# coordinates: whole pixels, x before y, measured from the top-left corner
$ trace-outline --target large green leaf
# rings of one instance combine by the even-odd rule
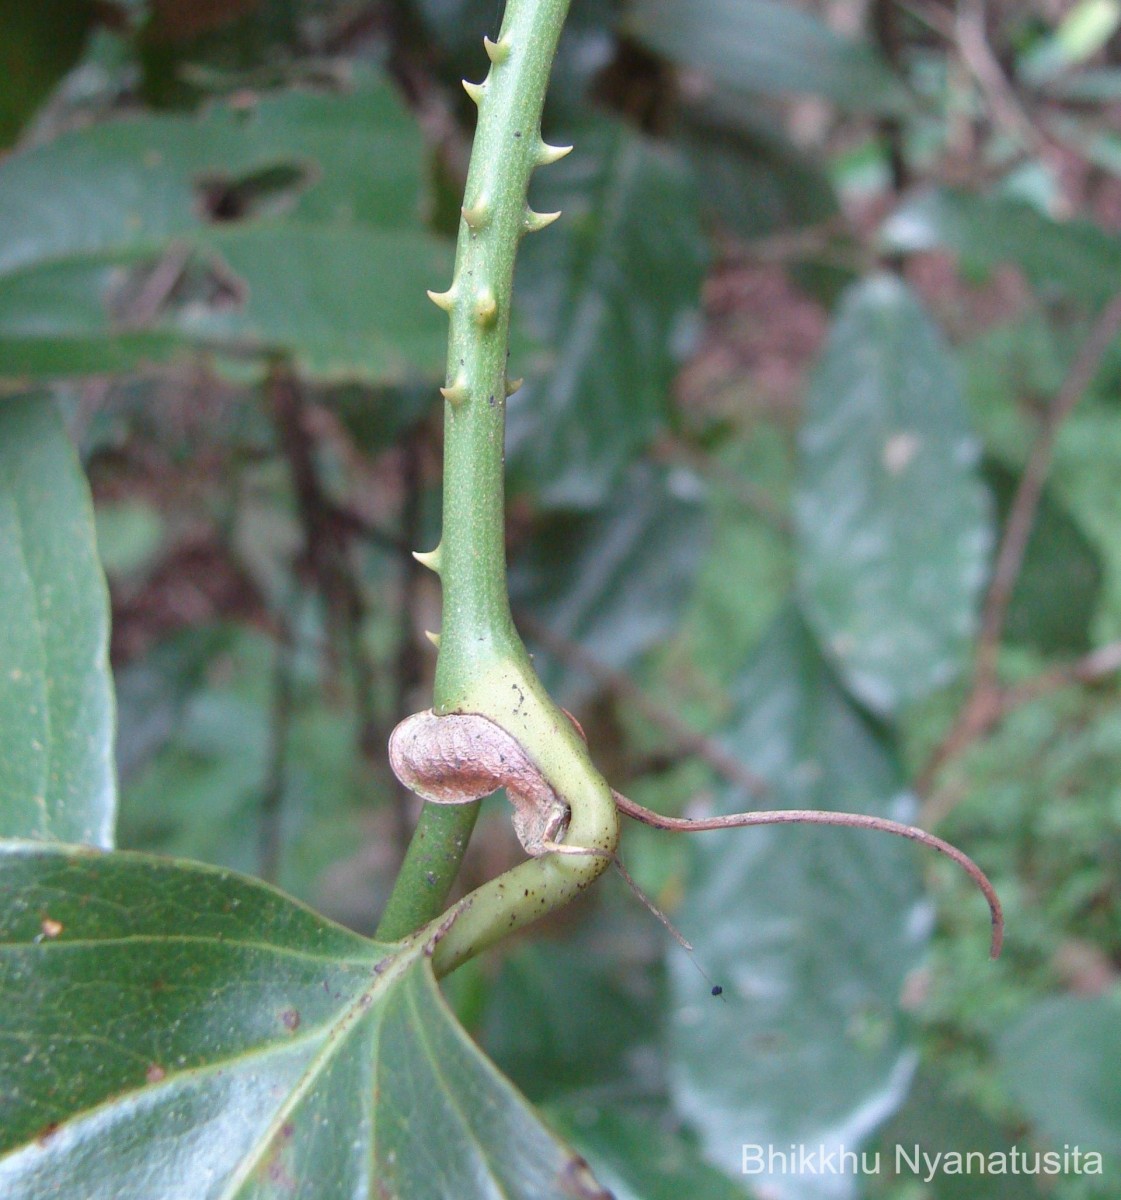
[[[678,160],[617,123],[601,122],[575,131],[576,152],[535,178],[532,197],[535,210],[564,212],[558,224],[522,244],[517,277],[517,300],[528,330],[554,349],[554,357],[538,369],[526,368],[526,385],[510,400],[508,443],[513,486],[533,491],[541,503],[552,507],[591,508],[602,504],[628,464],[662,426],[667,413],[667,393],[691,314],[697,305],[706,249],[700,225],[697,199],[690,175]]]
[[[684,954],[675,952],[669,961],[673,1006],[669,1048],[674,1105],[696,1129],[711,1160],[740,1179],[742,1144],[856,1146],[904,1099],[914,1059],[897,1002],[904,980],[921,955],[929,927],[928,910],[921,900],[915,849],[870,832],[816,828],[763,828],[697,835],[691,839],[696,869],[675,919],[724,995],[717,1000]],[[770,784],[767,806],[848,809],[906,818],[910,809],[892,748],[846,696],[799,618],[789,610],[774,626],[754,662],[735,687],[737,720],[723,744]],[[853,1179],[755,1174],[747,1182],[780,1197],[850,1196]],[[738,800],[730,788],[718,806],[727,812]]]
[[[420,231],[420,136],[384,82],[361,74],[350,89],[334,96],[291,91],[262,98],[250,107],[227,101],[198,116],[142,116],[82,129],[7,159],[0,167],[0,350],[6,377],[121,369],[165,358],[188,344],[241,352],[286,351],[308,372],[326,378],[396,379],[439,367],[445,332],[439,316],[424,300],[424,290],[448,275],[447,248]]]
[[[0,1186],[6,1200],[77,1194],[126,1200],[229,1200],[235,1197],[370,1200],[490,1200],[497,1195],[537,1200],[601,1196],[583,1164],[540,1123],[524,1101],[472,1044],[441,1001],[423,943],[381,946],[331,924],[263,884],[220,870],[137,855],[94,853],[8,842],[0,858],[6,900],[0,915]]]
[[[1068,996],[1040,1001],[1006,1032],[999,1045],[1000,1073],[1012,1094],[1045,1137],[1057,1148],[1066,1143],[1113,1156],[1121,1156],[1121,1002],[1116,994],[1091,998]]]
[[[92,507],[83,470],[52,401],[33,395],[0,403],[0,610],[4,617],[0,633],[0,835],[88,843],[105,847],[112,845],[116,803],[116,784],[113,757],[114,700],[108,660],[109,598],[96,550]]]
[[[941,189],[923,193],[904,203],[885,223],[880,232],[886,249],[903,253],[943,248],[956,252],[967,266],[983,269],[1010,262],[1020,267],[1034,286],[1045,292],[1057,292],[1097,306],[1114,296],[1121,267],[1121,239],[1085,220],[1054,221],[1023,201],[997,197],[984,197]]]
[[[810,93],[822,95],[843,106],[862,111],[896,111],[906,104],[905,90],[869,45],[842,39],[811,13],[777,0],[633,0],[626,23],[627,31],[666,57],[707,72],[725,86],[766,93]]]
[[[559,514],[545,521],[528,549],[511,564],[510,588],[517,615],[524,614],[556,637],[575,642],[605,667],[624,668],[675,628],[703,555],[706,541],[705,509],[699,501],[697,481],[687,473],[664,472],[640,463],[613,493],[605,510],[592,516]],[[552,652],[540,668],[547,683],[572,703],[592,681],[578,669],[566,671],[563,656]],[[525,630],[533,643],[534,627]],[[656,539],[657,554],[650,553]]]
[[[917,300],[896,276],[882,275],[867,279],[846,292],[811,388],[800,443],[800,476],[795,499],[799,583],[808,619],[854,693],[874,709],[887,715],[953,677],[964,661],[975,624],[975,607],[984,580],[991,537],[986,503],[978,472],[979,448],[970,433],[949,349]]]

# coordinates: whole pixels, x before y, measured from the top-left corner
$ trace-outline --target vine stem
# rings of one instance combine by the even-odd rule
[[[441,715],[463,712],[482,714],[515,737],[572,814],[567,836],[588,854],[549,855],[522,864],[474,892],[436,951],[438,969],[446,970],[519,927],[568,902],[605,869],[618,839],[618,818],[608,785],[591,763],[581,739],[541,686],[513,623],[508,598],[505,557],[504,444],[506,399],[517,388],[506,376],[515,255],[522,235],[546,228],[559,214],[535,214],[525,203],[532,171],[561,157],[571,148],[548,146],[540,136],[540,119],[551,66],[570,0],[509,0],[498,41],[484,40],[492,66],[484,82],[463,84],[479,110],[460,224],[453,281],[447,291],[429,295],[451,318],[446,382],[443,532],[439,547],[416,558],[440,576],[444,603],[432,709]],[[441,913],[477,817],[478,803],[445,806],[425,805],[378,929],[380,939],[395,940],[408,935]]]

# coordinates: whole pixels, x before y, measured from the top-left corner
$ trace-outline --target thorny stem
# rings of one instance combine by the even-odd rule
[[[618,836],[618,818],[605,781],[593,767],[578,736],[548,698],[514,628],[507,595],[504,538],[504,427],[506,398],[514,389],[507,377],[508,333],[516,249],[523,234],[545,228],[558,214],[534,214],[525,203],[531,172],[568,152],[542,142],[539,123],[549,74],[569,0],[509,0],[498,41],[485,43],[492,65],[485,82],[464,85],[479,109],[451,287],[431,298],[450,315],[449,350],[446,384],[443,536],[439,547],[417,558],[442,578],[443,614],[434,692],[435,713],[473,712],[483,715],[516,738],[572,812],[568,836],[576,846],[612,853]],[[608,865],[597,852],[584,855],[552,855],[524,863],[477,891],[437,950],[437,966],[461,961],[512,930],[567,902]],[[457,872],[477,814],[477,803],[450,806],[426,804],[377,932],[389,941],[407,935],[439,914]]]
[[[659,828],[690,831],[793,822],[880,829],[929,845],[959,862],[982,887],[993,917],[993,956],[999,952],[1002,929],[1000,904],[984,874],[959,850],[916,828],[868,815],[801,810],[746,813],[697,821],[662,817],[613,792],[589,760],[578,727],[549,700],[514,628],[507,594],[504,543],[503,455],[508,329],[514,258],[521,234],[543,228],[557,214],[535,215],[524,204],[530,173],[564,153],[541,142],[539,124],[547,77],[569,0],[509,0],[499,41],[485,43],[493,65],[484,84],[465,86],[480,108],[451,288],[431,298],[451,316],[446,388],[444,529],[440,547],[417,558],[441,577],[444,606],[433,711],[412,716],[395,729],[389,748],[396,774],[429,799],[378,931],[379,938],[395,941],[436,920],[456,872],[476,815],[478,798],[503,785],[515,807],[515,826],[531,858],[461,900],[433,952],[434,970],[443,975],[508,933],[567,903],[616,859],[619,811]]]

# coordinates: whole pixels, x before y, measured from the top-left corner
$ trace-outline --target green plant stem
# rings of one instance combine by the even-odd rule
[[[482,85],[465,85],[480,108],[450,289],[432,299],[450,314],[449,349],[446,387],[443,537],[437,551],[418,557],[440,575],[443,588],[443,617],[434,693],[436,713],[477,712],[490,718],[516,737],[572,810],[568,842],[611,852],[618,838],[618,820],[608,786],[589,761],[583,743],[540,685],[512,621],[508,599],[505,556],[504,450],[508,339],[515,256],[522,234],[544,228],[557,214],[535,215],[525,202],[532,171],[563,153],[541,141],[540,118],[550,70],[569,0],[509,0],[498,42],[487,44],[493,67]],[[552,855],[525,863],[477,891],[437,950],[438,967],[445,970],[512,930],[569,900],[608,865],[602,856]],[[377,932],[388,941],[406,936],[439,914],[459,868],[479,805],[426,805]]]

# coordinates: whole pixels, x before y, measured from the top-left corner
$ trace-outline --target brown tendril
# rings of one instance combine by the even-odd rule
[[[469,803],[504,787],[514,806],[514,826],[523,848],[533,857],[554,853],[611,857],[641,899],[683,944],[687,944],[632,881],[616,855],[604,850],[569,845],[562,841],[568,826],[569,808],[511,733],[481,714],[461,713],[438,716],[430,710],[405,719],[390,737],[390,763],[400,781],[427,800],[446,804]],[[723,829],[782,824],[813,824],[873,830],[909,839],[945,855],[961,867],[980,889],[989,905],[992,929],[990,955],[994,960],[1001,952],[1004,924],[1001,903],[990,880],[971,858],[953,845],[924,830],[887,818],[867,814],[805,809],[764,810],[697,819],[665,816],[647,809],[612,789],[615,804],[621,813],[653,828],[689,833]],[[583,738],[583,731],[574,718],[570,718]]]

